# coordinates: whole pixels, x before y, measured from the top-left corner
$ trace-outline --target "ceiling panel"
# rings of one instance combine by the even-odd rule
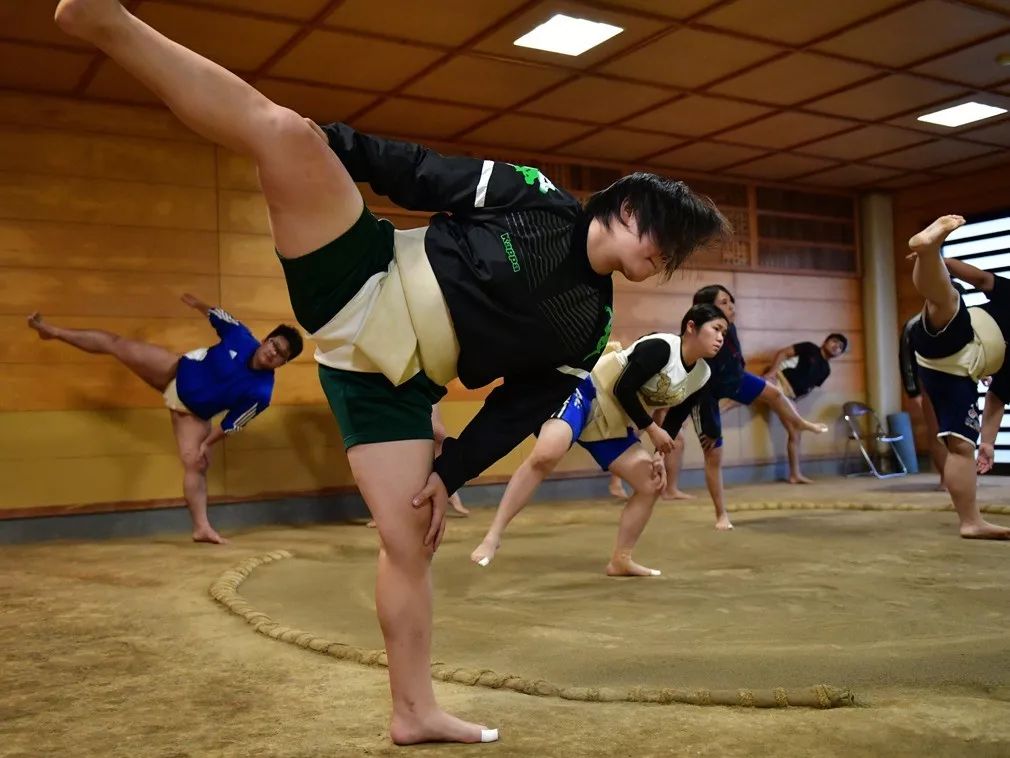
[[[232,70],[253,71],[300,28],[294,22],[268,21],[236,15],[173,5],[161,2],[145,2],[139,8],[137,16],[174,41]]]
[[[963,89],[907,75],[895,74],[810,103],[807,108],[836,115],[871,120],[884,119],[896,114],[937,102],[958,97],[964,93]]]
[[[488,110],[452,105],[447,105],[402,98],[390,98],[355,121],[355,127],[367,131],[443,139],[463,130],[467,129],[488,116]]]
[[[10,40],[20,40],[92,49],[88,44],[66,34],[55,25],[53,19],[55,3],[43,2],[36,0],[4,0],[0,5],[0,27],[3,37]]]
[[[888,126],[867,126],[845,134],[806,145],[802,149],[804,153],[846,160],[855,160],[888,151],[895,150],[929,140],[929,136],[924,134]]]
[[[1010,33],[984,43],[973,46],[950,55],[941,57],[927,63],[914,67],[913,71],[956,80],[971,86],[985,86],[1005,80],[1010,72],[1010,68],[996,63],[996,56],[1002,53],[1010,53]]]
[[[882,189],[903,189],[915,186],[926,185],[937,182],[937,177],[927,174],[919,172],[914,172],[907,174],[900,174],[893,178],[881,180],[875,184]]]
[[[785,148],[857,126],[854,122],[823,116],[788,112],[776,114],[746,126],[724,132],[720,136],[720,140],[767,148]]]
[[[569,117],[603,123],[615,122],[640,111],[650,108],[672,97],[668,91],[643,85],[627,84],[597,77],[581,77],[524,106],[523,110],[533,113],[561,117]]]
[[[650,158],[649,163],[657,165],[694,171],[715,171],[725,166],[764,154],[766,151],[754,148],[716,143],[694,143]]]
[[[155,95],[131,75],[127,73],[111,60],[103,59],[99,65],[94,75],[88,83],[85,91],[87,95],[107,98],[125,102],[149,104],[156,104],[160,102]]]
[[[475,49],[486,53],[548,64],[556,64],[577,68],[588,68],[637,44],[668,26],[667,22],[639,17],[567,0],[545,0],[513,20],[498,26],[494,33],[476,45]],[[579,56],[568,56],[513,45],[515,40],[559,13],[622,27],[623,31],[611,39]]]
[[[852,30],[817,45],[817,49],[892,66],[901,66],[933,56],[992,32],[1001,26],[1010,26],[999,22],[997,17],[989,13],[971,8],[964,4],[934,0],[924,0],[905,8],[899,9],[875,21]]]
[[[771,112],[770,108],[722,98],[707,97],[702,95],[689,95],[627,121],[627,125],[647,129],[653,129],[677,135],[697,136],[721,130],[752,119],[760,117]]]
[[[981,154],[991,152],[992,148],[959,141],[941,139],[934,142],[909,148],[898,152],[888,154],[874,159],[874,163],[908,170],[927,169],[939,165],[975,157]]]
[[[702,16],[700,22],[743,33],[752,34],[789,44],[802,44],[831,32],[839,27],[869,16],[897,4],[902,0],[846,0],[842,2],[805,2],[794,0],[737,0]]]
[[[333,4],[333,0],[285,0],[281,2],[274,0],[186,0],[186,4],[213,6],[241,11],[249,11],[257,13],[290,18],[304,21],[313,17],[325,7]]]
[[[718,4],[720,0],[676,0],[676,2],[658,2],[654,0],[610,0],[609,5],[622,7],[677,19],[684,19],[697,14],[705,9]]]
[[[462,57],[453,59],[405,88],[406,94],[436,98],[464,103],[506,108],[570,77],[569,73],[544,67],[479,58]]]
[[[767,179],[785,179],[833,166],[837,162],[825,159],[788,154],[775,154],[746,164],[732,167],[729,171],[735,174],[751,177],[759,177]]]
[[[591,130],[582,125],[561,122],[553,120],[522,115],[504,115],[466,134],[465,141],[488,145],[497,145],[539,151],[547,146],[561,143],[586,133]]]
[[[787,105],[811,99],[822,93],[846,86],[876,74],[875,69],[861,64],[850,63],[807,53],[795,53],[732,79],[713,88],[713,92],[774,104]]]
[[[665,136],[645,134],[614,128],[597,133],[564,146],[558,152],[563,154],[600,160],[609,160],[625,162],[672,147],[677,141]]]
[[[344,119],[373,102],[375,96],[318,85],[313,85],[265,79],[258,82],[256,87],[265,95],[276,102],[318,122],[325,123]]]
[[[1010,152],[999,150],[990,154],[959,162],[948,166],[940,167],[936,169],[939,173],[949,175],[956,175],[965,174],[1010,164]]]
[[[999,94],[974,92],[961,97],[948,99],[915,110],[908,114],[888,119],[889,123],[900,127],[904,126],[931,133],[937,136],[945,137],[954,135],[958,136],[969,133],[977,129],[998,124],[1005,119],[1005,115],[997,115],[969,124],[958,127],[949,127],[941,125],[918,121],[917,117],[925,113],[957,105],[969,101],[975,101],[980,100],[988,104],[1010,110],[1010,97]]]
[[[742,39],[684,28],[672,32],[657,40],[602,67],[603,72],[680,87],[696,87],[710,82],[776,54],[779,50],[774,46]]]
[[[276,63],[267,73],[277,76],[302,79],[339,85],[348,84],[361,88],[384,90],[391,89],[441,57],[443,53],[424,48],[364,38],[344,33],[317,30],[312,32]]]
[[[9,42],[0,42],[0,87],[24,88],[46,92],[67,92],[72,91],[94,57],[93,53],[85,51],[75,52],[45,48]]]
[[[440,0],[436,3],[425,3],[414,0],[344,0],[325,20],[325,25],[338,25],[342,28],[400,37],[404,39],[455,47],[487,28],[494,28],[499,20],[523,4],[523,0]]]
[[[837,187],[850,187],[871,185],[900,174],[900,170],[854,164],[850,164],[814,174],[805,179],[812,184]]]
[[[1010,116],[1005,116],[999,121],[991,125],[960,132],[966,138],[1010,147]]]

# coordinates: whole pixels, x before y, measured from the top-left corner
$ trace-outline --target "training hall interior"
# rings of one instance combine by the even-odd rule
[[[129,0],[127,9],[159,32],[232,71],[272,100],[320,124],[345,121],[359,131],[426,145],[438,151],[531,166],[582,201],[636,170],[682,181],[713,200],[733,228],[725,243],[697,252],[666,282],[613,279],[613,338],[626,346],[650,332],[676,332],[696,290],[717,283],[732,293],[747,371],[762,377],[780,349],[842,333],[848,341],[822,385],[795,401],[799,413],[828,429],[800,439],[805,484],[788,483],[787,431],[766,405],[723,410],[722,468],[733,531],[716,531],[699,440],[687,421],[679,484],[691,500],[659,499],[636,553],[662,577],[610,578],[603,573],[622,506],[590,454],[575,445],[510,528],[499,557],[483,569],[470,561],[509,479],[534,449],[532,435],[459,491],[469,515],[452,514],[434,562],[434,674],[438,700],[471,719],[497,722],[499,744],[416,747],[425,754],[582,755],[1010,755],[1007,544],[959,538],[957,517],[930,456],[932,434],[920,401],[904,392],[898,355],[904,323],[924,307],[913,281],[908,239],[943,214],[961,214],[968,223],[942,252],[1000,276],[1010,269],[1010,5],[1003,0],[283,0]],[[219,339],[183,294],[230,313],[258,337],[295,320],[253,161],[198,137],[107,55],[56,27],[53,0],[0,0],[0,559],[0,626],[8,642],[0,662],[0,755],[284,756],[398,754],[386,731],[389,694],[373,594],[377,542],[319,379],[313,343],[277,374],[269,410],[216,446],[205,476],[210,517],[228,545],[192,542],[179,453],[163,397],[111,356],[85,354],[28,327],[30,313],[71,329],[104,330],[183,354]],[[994,469],[977,480],[978,505],[994,523],[1010,525],[1010,416],[995,438]],[[438,407],[449,436],[458,436],[496,385],[469,389],[454,379]],[[361,183],[366,206],[401,229],[425,227],[430,213],[403,209]],[[862,405],[876,416],[845,416]]]

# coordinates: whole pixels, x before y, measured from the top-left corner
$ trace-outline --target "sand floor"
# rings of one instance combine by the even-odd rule
[[[828,510],[736,510],[734,533],[716,533],[707,500],[686,504],[661,503],[639,546],[638,559],[663,571],[659,579],[613,580],[602,575],[620,506],[610,501],[534,505],[518,518],[492,566],[480,570],[466,559],[491,519],[489,508],[452,523],[435,563],[436,613],[435,659],[456,666],[509,672],[566,686],[713,689],[801,688],[822,683],[853,691],[860,705],[832,710],[731,708],[637,703],[590,703],[436,682],[436,691],[445,708],[501,728],[502,742],[488,746],[393,748],[385,734],[389,698],[384,669],[341,661],[266,637],[210,598],[207,587],[224,571],[255,555],[286,548],[294,557],[257,568],[238,591],[250,605],[280,622],[351,646],[382,648],[373,603],[375,533],[358,525],[255,529],[233,535],[229,547],[196,546],[178,534],[158,539],[52,543],[3,547],[0,558],[0,756],[343,756],[405,754],[568,756],[751,755],[1010,756],[1010,545],[959,540],[952,512]],[[775,484],[732,488],[729,503],[796,502],[942,505],[926,476],[894,480],[829,480],[804,489]],[[980,492],[982,503],[1007,505],[1006,480],[989,479]]]

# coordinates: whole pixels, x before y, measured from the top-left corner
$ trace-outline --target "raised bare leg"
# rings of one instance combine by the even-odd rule
[[[163,391],[175,376],[180,356],[160,346],[126,338],[104,330],[81,330],[57,327],[43,320],[42,315],[37,312],[28,317],[28,326],[37,331],[42,339],[56,339],[88,353],[112,355],[136,375],[158,391]]]
[[[387,654],[392,701],[391,738],[398,745],[445,741],[472,743],[497,740],[497,731],[478,724],[463,721],[441,710],[435,700],[430,669],[433,599],[430,565],[433,547],[422,544],[432,516],[427,508],[414,509],[411,504],[412,497],[425,485],[431,469],[434,445],[427,439],[356,445],[347,452],[356,482],[378,525],[380,545],[376,592],[376,605]],[[396,461],[396,476],[390,476],[390,461]]]
[[[487,533],[482,541],[471,554],[470,559],[480,566],[488,566],[501,544],[501,538],[508,525],[528,503],[536,489],[553,470],[572,444],[572,428],[565,422],[558,419],[549,419],[541,428],[533,450],[511,477]]]
[[[221,544],[228,542],[210,525],[207,510],[207,483],[206,476],[210,461],[208,457],[200,455],[201,445],[211,432],[211,423],[192,415],[175,411],[170,411],[180,457],[184,470],[183,490],[193,525],[192,537],[194,541]]]
[[[631,558],[633,550],[652,514],[661,483],[655,478],[652,457],[641,445],[636,445],[626,451],[611,464],[610,470],[632,485],[633,492],[622,510],[614,552],[605,569],[608,576],[654,577],[660,575],[661,571],[640,565]]]
[[[61,0],[56,10],[56,22],[65,32],[90,42],[154,92],[188,127],[211,141],[252,158],[256,161],[277,249],[286,257],[296,257],[311,252],[340,236],[358,220],[363,206],[361,196],[344,167],[308,122],[292,110],[278,106],[228,70],[175,43],[126,11],[117,0]]]
[[[774,384],[768,383],[757,398],[769,406],[776,414],[787,428],[793,427],[799,430],[820,434],[828,431],[828,426],[822,423],[810,421],[801,416],[792,401]]]
[[[908,245],[915,258],[913,273],[913,282],[917,290],[926,300],[926,312],[927,324],[932,331],[944,328],[955,317],[960,301],[959,295],[952,285],[949,273],[943,262],[941,247],[945,239],[952,231],[965,223],[964,217],[956,215],[942,216],[910,239]]]

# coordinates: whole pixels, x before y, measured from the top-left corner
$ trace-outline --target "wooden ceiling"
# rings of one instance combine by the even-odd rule
[[[361,129],[497,155],[535,155],[555,160],[845,189],[898,188],[923,185],[1010,161],[1010,119],[1005,115],[954,130],[915,121],[918,114],[975,98],[1010,109],[1010,67],[998,65],[996,55],[1010,52],[1010,0],[468,0],[135,0],[129,4],[138,15],[169,36],[238,72],[274,99],[321,121],[344,119]],[[63,34],[51,23],[53,0],[0,0],[0,88],[122,102],[154,103],[152,97],[112,63]],[[514,47],[513,40],[558,12],[615,24],[626,31],[577,58]]]

